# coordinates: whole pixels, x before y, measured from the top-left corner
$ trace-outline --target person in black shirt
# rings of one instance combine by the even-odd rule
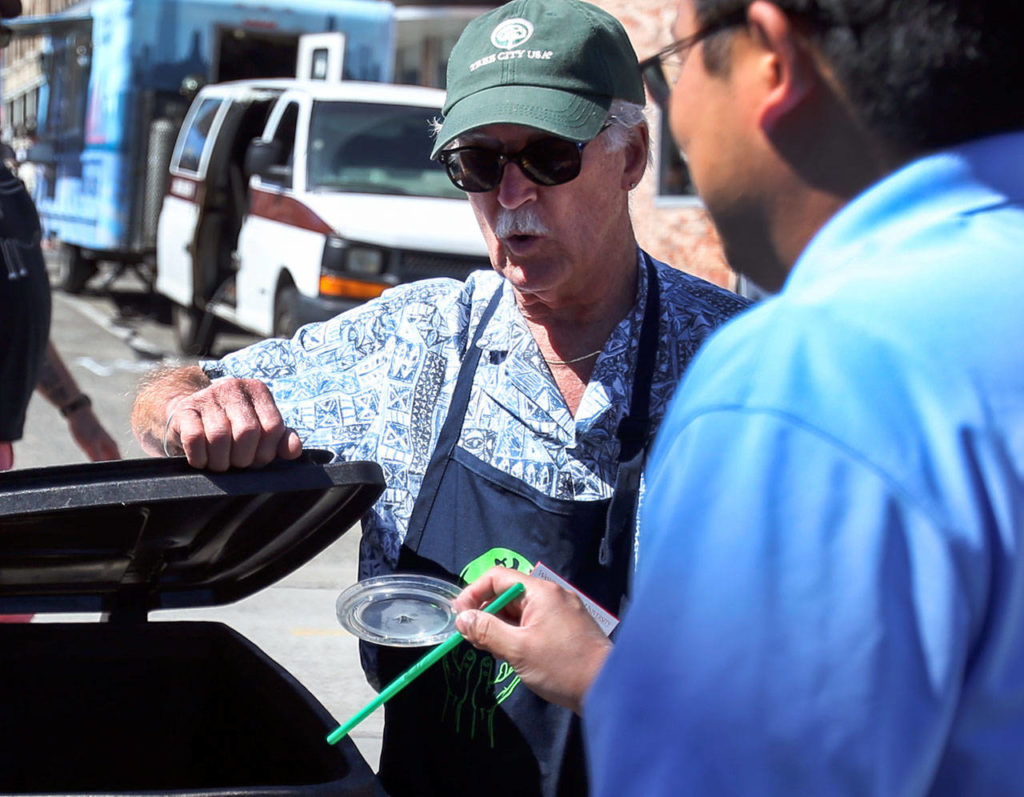
[[[40,225],[33,203],[22,183],[4,166],[0,164],[0,254],[4,263],[0,275],[0,400],[0,471],[13,467],[12,442],[21,438],[29,399],[38,382],[39,374],[48,346],[51,305],[50,289],[40,244]]]
[[[33,390],[38,389],[67,418],[73,438],[91,460],[118,459],[120,455],[116,444],[92,412],[90,398],[80,390],[49,339],[51,308],[50,289],[41,247],[41,228],[37,211],[23,183],[4,165],[0,165],[0,325],[0,471],[14,467],[13,442],[21,438],[28,406]],[[20,0],[0,0],[0,18],[10,18],[21,14]],[[10,29],[0,29],[5,44],[10,38]]]

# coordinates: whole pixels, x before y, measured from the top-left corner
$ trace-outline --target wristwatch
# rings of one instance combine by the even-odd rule
[[[72,413],[84,408],[88,408],[92,406],[91,398],[84,392],[79,394],[76,398],[59,408],[60,413],[66,418]]]

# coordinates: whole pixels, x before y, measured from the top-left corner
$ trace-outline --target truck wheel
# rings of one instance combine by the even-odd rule
[[[84,256],[80,247],[64,243],[60,243],[58,251],[57,262],[57,287],[70,294],[78,294],[82,292],[87,282],[97,271],[96,262]]]
[[[275,302],[273,332],[275,337],[292,337],[299,327],[298,292],[294,286],[288,285],[278,291]]]
[[[173,322],[177,344],[179,349],[182,354],[195,357],[208,355],[212,349],[216,334],[216,319],[211,315],[195,308],[188,308],[175,304],[172,309]]]

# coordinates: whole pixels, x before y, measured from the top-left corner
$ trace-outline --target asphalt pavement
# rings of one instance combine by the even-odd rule
[[[223,622],[245,636],[297,678],[341,724],[375,695],[366,682],[359,665],[357,640],[338,625],[334,603],[340,591],[356,581],[356,563],[359,529],[355,526],[314,560],[259,593],[229,606],[153,612],[150,621],[211,620]],[[129,412],[140,378],[158,364],[178,362],[165,308],[153,303],[130,276],[119,279],[109,290],[93,290],[77,297],[54,290],[51,337],[80,386],[91,396],[98,416],[118,443],[124,458],[144,457],[129,428]],[[15,466],[20,469],[86,462],[58,412],[37,394],[30,403],[24,439],[15,446]],[[384,712],[379,708],[350,734],[368,764],[377,769]],[[37,615],[33,622],[99,621],[98,615]],[[252,339],[240,334],[225,336],[221,345],[228,350]]]

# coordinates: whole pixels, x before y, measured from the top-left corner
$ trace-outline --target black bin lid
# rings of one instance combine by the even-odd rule
[[[99,611],[116,618],[144,619],[150,609],[223,605],[251,595],[297,569],[337,539],[369,509],[385,487],[382,471],[375,462],[330,462],[330,453],[307,449],[297,461],[278,461],[260,469],[240,469],[217,474],[191,468],[183,458],[138,459],[0,472],[0,613]]]

